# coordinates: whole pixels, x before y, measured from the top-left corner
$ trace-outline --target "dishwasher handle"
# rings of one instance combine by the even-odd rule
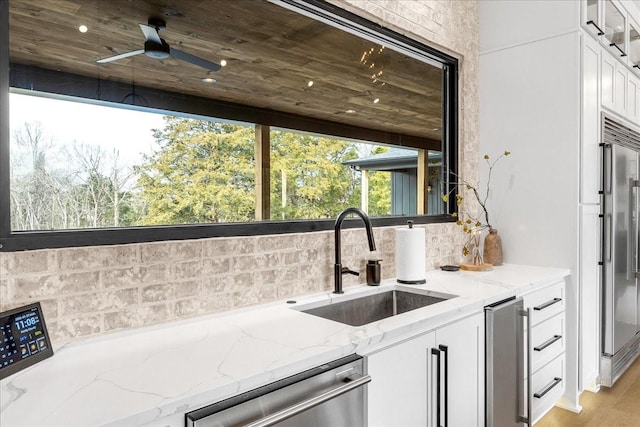
[[[344,383],[323,393],[297,403],[282,410],[245,425],[245,427],[267,427],[272,426],[286,419],[296,415],[325,402],[350,391],[365,385],[371,381],[371,377],[367,375],[362,376],[358,375],[352,375],[344,380]]]

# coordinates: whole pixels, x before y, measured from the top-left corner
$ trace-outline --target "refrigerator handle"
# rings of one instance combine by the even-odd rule
[[[602,189],[604,194],[611,193],[612,171],[612,161],[611,146],[607,144],[602,144],[602,166],[603,170],[602,177]]]
[[[629,181],[629,193],[628,197],[629,201],[628,212],[628,219],[629,223],[627,228],[628,236],[627,235],[628,248],[627,267],[628,275],[627,279],[632,279],[638,277],[638,213],[636,208],[638,193],[637,189],[640,185],[640,181],[630,178]]]
[[[604,239],[605,245],[605,252],[607,257],[606,261],[610,263],[612,260],[612,243],[613,235],[612,218],[611,214],[606,214],[605,219],[605,231],[606,235]]]

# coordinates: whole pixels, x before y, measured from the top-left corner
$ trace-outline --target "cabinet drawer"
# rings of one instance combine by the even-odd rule
[[[531,352],[532,362],[532,371],[535,372],[541,367],[565,351],[564,323],[565,317],[563,312],[551,318],[548,319],[532,328]]]
[[[563,394],[565,389],[565,360],[564,353],[563,353],[541,368],[532,375],[532,418],[534,423],[542,417],[555,403]]]
[[[531,326],[534,326],[545,320],[562,312],[565,310],[564,282],[559,282],[523,296],[525,309],[532,308]]]

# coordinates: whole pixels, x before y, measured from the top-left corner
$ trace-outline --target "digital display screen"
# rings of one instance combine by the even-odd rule
[[[0,379],[4,378],[53,355],[53,352],[46,328],[41,308],[39,303],[14,309],[0,314]]]

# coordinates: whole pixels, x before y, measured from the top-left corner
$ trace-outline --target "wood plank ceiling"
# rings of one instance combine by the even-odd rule
[[[378,45],[262,0],[10,0],[10,62],[92,77],[265,108],[373,129],[437,140],[441,139],[442,115],[442,72],[439,68]],[[144,38],[138,23],[146,23],[150,17],[166,20],[167,28],[159,34],[173,47],[217,63],[224,59],[229,64],[213,74],[203,68],[171,58],[159,60],[140,55],[101,65],[96,63],[97,59],[143,48]],[[208,76],[216,80],[216,84],[205,84],[201,79]],[[79,24],[89,28],[84,34],[78,31]]]

